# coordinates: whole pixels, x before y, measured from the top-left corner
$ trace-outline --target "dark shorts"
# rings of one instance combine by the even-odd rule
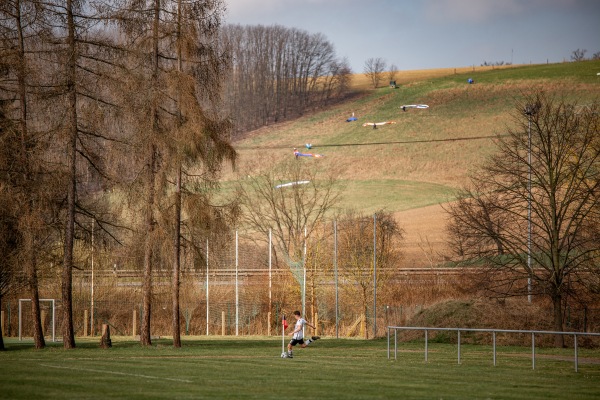
[[[291,346],[296,346],[294,345],[300,344],[300,345],[304,344],[304,340],[303,338],[301,339],[291,339],[289,343],[290,343]]]

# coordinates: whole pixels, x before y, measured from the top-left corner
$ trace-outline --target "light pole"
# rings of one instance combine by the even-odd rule
[[[531,152],[532,148],[531,129],[531,117],[536,113],[539,106],[538,104],[528,104],[525,109],[525,113],[528,117],[528,210],[527,214],[528,224],[527,251],[527,267],[529,276],[527,281],[528,303],[532,302],[531,288],[532,282],[531,277],[532,273],[531,258],[532,236],[532,222],[531,218],[532,194],[532,169],[531,165],[532,161],[532,156]]]

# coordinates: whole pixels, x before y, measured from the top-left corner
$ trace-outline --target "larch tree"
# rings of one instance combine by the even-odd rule
[[[20,238],[18,227],[18,205],[15,201],[13,174],[14,156],[18,141],[16,140],[17,132],[12,123],[5,115],[3,104],[0,102],[0,309],[2,305],[2,299],[14,288],[19,275],[16,262]],[[5,350],[3,338],[3,332],[0,331],[0,350]]]
[[[192,210],[182,210],[183,203],[182,199],[184,183],[181,176],[190,176],[190,170],[201,171],[202,179],[215,183],[223,161],[235,162],[236,153],[229,143],[230,123],[217,113],[221,100],[224,67],[228,60],[227,54],[219,53],[216,43],[223,13],[221,1],[189,1],[177,0],[177,11],[175,44],[177,64],[174,74],[175,78],[169,88],[177,103],[175,105],[177,120],[173,133],[176,145],[172,150],[174,158],[174,167],[170,171],[175,177],[172,284],[172,327],[174,347],[181,347],[180,330],[179,293],[180,279],[182,211],[189,215]]]
[[[229,142],[230,123],[218,111],[223,65],[228,59],[213,45],[221,20],[224,4],[220,1],[164,1],[125,2],[118,15],[129,48],[136,49],[135,56],[142,68],[137,71],[136,93],[145,93],[144,97],[135,101],[130,113],[137,115],[135,133],[142,148],[140,158],[143,163],[143,181],[140,185],[144,197],[143,312],[140,340],[142,345],[151,345],[152,294],[154,265],[159,260],[172,259],[173,320],[174,346],[180,347],[179,319],[179,294],[181,222],[185,215],[183,196],[185,189],[184,177],[194,175],[214,180],[224,160],[235,160],[235,152]],[[172,257],[168,257],[160,242],[171,231]]]
[[[5,159],[10,158],[10,170],[3,171],[9,185],[13,203],[21,205],[19,213],[15,217],[20,240],[17,255],[11,259],[21,265],[26,279],[26,287],[31,299],[35,348],[45,347],[40,315],[38,280],[38,263],[48,249],[55,215],[53,205],[57,193],[52,189],[53,181],[49,179],[48,154],[50,129],[44,123],[44,108],[47,103],[43,99],[54,89],[45,77],[45,66],[42,60],[49,31],[48,19],[49,11],[45,4],[37,1],[19,0],[11,0],[0,3],[0,52],[2,56],[0,79],[0,101],[11,105],[4,117],[11,122],[11,130],[5,130],[3,147]]]
[[[399,249],[399,242],[402,238],[403,231],[390,213],[380,210],[373,216],[362,215],[349,211],[338,222],[339,262],[341,275],[347,284],[341,286],[355,299],[359,302],[363,320],[366,321],[370,304],[375,294],[375,287],[379,290],[385,287],[388,279],[393,273],[392,269],[396,266],[400,256]],[[368,339],[368,328],[363,333]],[[374,232],[376,236],[374,241]],[[374,257],[376,262],[374,266]]]
[[[52,36],[48,40],[48,45],[53,51],[53,66],[50,72],[56,89],[52,96],[57,100],[50,109],[54,114],[56,144],[63,147],[56,150],[57,163],[62,167],[57,171],[64,189],[62,238],[63,244],[62,279],[63,346],[68,349],[75,347],[72,305],[72,286],[75,242],[78,237],[77,228],[84,226],[78,219],[79,215],[94,219],[98,226],[105,231],[105,222],[97,218],[89,201],[102,187],[102,182],[108,178],[106,161],[107,144],[116,140],[111,135],[113,131],[111,121],[119,107],[115,100],[115,90],[121,86],[114,78],[122,66],[115,61],[125,51],[115,44],[113,36],[102,29],[106,19],[99,11],[104,3],[90,3],[73,0],[61,1],[49,1],[45,3],[52,15]],[[92,175],[92,182],[83,178]]]

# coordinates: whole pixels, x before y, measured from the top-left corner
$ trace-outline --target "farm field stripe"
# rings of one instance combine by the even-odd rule
[[[187,383],[192,383],[192,381],[183,379],[162,377],[139,374],[137,374],[120,372],[95,369],[87,368],[79,368],[59,366],[47,364],[39,364],[40,366],[52,368],[61,369],[90,372],[111,374],[116,375],[130,376],[135,377],[153,379],[173,381]]]

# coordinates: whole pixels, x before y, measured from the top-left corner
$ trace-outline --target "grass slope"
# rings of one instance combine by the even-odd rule
[[[597,100],[600,92],[600,61],[491,68],[459,69],[455,75],[451,69],[400,72],[396,80],[402,85],[397,90],[386,87],[370,91],[345,103],[284,123],[261,128],[235,143],[240,156],[238,167],[243,175],[252,175],[256,168],[268,168],[292,156],[292,148],[309,143],[314,147],[311,151],[324,154],[323,159],[299,159],[298,162],[317,163],[322,168],[335,171],[347,188],[341,206],[367,212],[382,208],[396,212],[401,223],[420,227],[418,232],[406,231],[405,240],[412,245],[404,251],[413,266],[425,259],[421,250],[425,240],[432,253],[443,252],[444,240],[438,233],[444,231],[445,215],[441,207],[427,209],[436,213],[435,218],[428,218],[427,226],[408,219],[417,214],[410,211],[453,200],[454,191],[466,183],[469,175],[486,157],[495,151],[495,139],[487,139],[422,143],[422,141],[464,138],[501,134],[514,124],[515,103],[527,93],[538,89],[584,104]],[[362,127],[362,122],[378,122],[392,119],[398,123],[376,129]],[[401,111],[402,104],[428,103],[430,109]],[[365,87],[364,77],[356,76],[356,88]],[[356,123],[344,122],[353,112],[359,119]],[[373,145],[359,145],[364,143],[408,142],[420,142]],[[225,181],[237,179],[232,172],[224,176]],[[471,86],[465,82],[470,76],[477,82]],[[435,236],[435,243],[428,240]]]
[[[492,139],[450,142],[382,144],[365,146],[359,144],[367,143],[404,142],[485,136],[503,133],[511,124],[515,103],[525,93],[540,89],[584,103],[597,99],[600,80],[595,73],[600,70],[600,60],[587,62],[526,66],[498,69],[487,69],[481,72],[460,74],[428,79],[424,76],[397,89],[383,88],[371,91],[357,99],[292,121],[263,128],[250,134],[234,144],[240,154],[241,169],[252,174],[253,167],[273,165],[283,159],[292,157],[292,147],[303,147],[305,143],[313,144],[313,151],[327,155],[322,159],[301,159],[300,162],[318,163],[326,168],[339,170],[342,178],[350,181],[367,182],[391,180],[436,183],[456,188],[464,182],[469,171],[496,148]],[[362,126],[362,122],[377,122],[391,120],[398,123],[374,129]],[[402,104],[426,103],[430,109],[401,111]],[[349,124],[344,121],[353,111],[360,120]],[[475,77],[476,85],[466,85],[466,77]],[[421,200],[416,200],[414,207],[422,207]],[[385,200],[379,206],[390,208]],[[363,203],[359,201],[354,205],[360,209]],[[234,179],[231,174],[226,179]]]
[[[365,341],[323,339],[307,349],[295,350],[295,359],[280,359],[281,341],[272,339],[205,339],[185,340],[183,349],[175,350],[166,339],[149,348],[142,348],[135,342],[116,339],[111,350],[99,350],[96,342],[79,342],[79,348],[67,351],[52,347],[42,351],[33,350],[30,345],[9,343],[9,351],[0,354],[0,397],[14,399],[89,399],[104,398],[159,399],[236,398],[254,399],[303,398],[326,399],[427,398],[462,399],[466,398],[509,399],[598,398],[600,391],[597,384],[600,378],[599,351],[582,349],[580,355],[580,373],[575,373],[571,362],[560,360],[572,357],[571,350],[539,349],[536,369],[532,371],[529,348],[498,346],[498,366],[492,367],[490,346],[462,345],[462,365],[457,364],[456,346],[442,343],[430,343],[428,364],[423,362],[423,343],[416,342],[399,344],[398,361],[387,360],[385,340]]]

